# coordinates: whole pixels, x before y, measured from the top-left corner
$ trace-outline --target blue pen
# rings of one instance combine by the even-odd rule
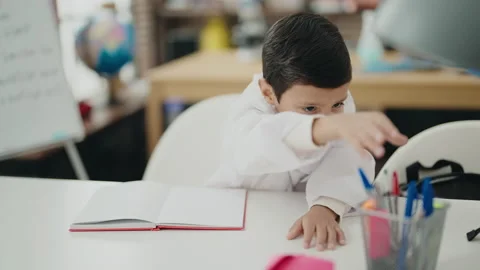
[[[423,204],[422,202],[423,210],[423,214],[424,218],[427,218],[433,214],[434,210],[434,205],[433,201],[434,197],[434,192],[433,188],[431,184],[431,179],[426,177],[423,181],[422,186]],[[423,237],[425,237],[427,250],[430,245],[431,245],[429,239],[431,239],[429,236],[430,233],[426,232],[428,233]],[[425,259],[423,262],[424,265],[419,269],[426,269],[425,264],[429,263]]]
[[[434,193],[433,188],[431,184],[431,179],[427,178],[423,180],[422,187],[423,202],[424,216],[428,217],[433,213],[434,209],[433,201],[434,197]]]
[[[404,223],[402,234],[402,240],[401,247],[399,251],[398,266],[399,264],[398,270],[402,270],[406,269],[406,259],[408,248],[408,240],[410,228],[410,224]],[[413,208],[414,202],[418,196],[417,192],[416,183],[413,181],[408,184],[407,197],[405,212],[405,221],[409,223],[413,213]]]
[[[362,182],[366,190],[369,195],[374,195],[375,190],[374,189],[373,184],[372,186],[368,178],[361,167],[360,169],[359,167],[358,171],[361,177]]]
[[[359,168],[358,171],[360,175],[362,182],[366,191],[368,195],[371,199],[375,200],[376,204],[376,207],[382,208],[383,207],[383,203],[382,198],[380,193],[376,191],[375,187],[372,185],[362,168]]]

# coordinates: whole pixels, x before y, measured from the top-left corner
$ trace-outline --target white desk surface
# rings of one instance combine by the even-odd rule
[[[335,260],[337,270],[365,270],[363,246],[358,218],[345,218],[343,225],[347,238],[347,245],[334,251],[320,252],[302,249],[302,239],[291,241],[285,239],[286,233],[293,221],[306,210],[303,193],[249,192],[246,225],[245,231],[163,231],[141,232],[73,233],[68,232],[69,224],[94,192],[100,187],[112,183],[100,182],[28,179],[0,177],[0,269],[35,270],[138,269],[146,270],[179,269],[229,269],[234,270],[263,269],[272,256],[283,253],[303,253]],[[480,202],[452,201],[452,207],[448,216],[437,270],[463,269],[477,269],[480,264],[480,240],[468,243],[464,233],[480,225]]]

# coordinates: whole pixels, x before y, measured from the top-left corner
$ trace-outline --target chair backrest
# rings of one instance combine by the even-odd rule
[[[238,94],[233,94],[229,95],[223,95],[204,100],[192,106],[176,118],[163,135],[157,144],[151,156],[142,180],[159,181],[165,183],[201,186],[213,174],[219,163],[222,139],[223,128],[228,115],[228,111]]]
[[[459,121],[442,124],[423,131],[409,139],[410,142],[396,150],[383,167],[377,176],[375,182],[380,186],[384,188],[390,189],[393,171],[397,171],[400,183],[406,183],[406,167],[418,161],[426,167],[430,167],[436,162],[441,159],[457,162],[462,166],[465,172],[476,173],[480,173],[480,168],[479,164],[480,158],[480,121],[473,120],[471,121]]]

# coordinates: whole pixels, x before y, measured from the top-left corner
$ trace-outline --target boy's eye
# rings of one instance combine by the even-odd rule
[[[311,113],[316,111],[318,109],[314,106],[306,106],[308,107],[304,107],[303,110],[306,112]]]
[[[340,108],[345,105],[344,104],[343,102],[342,102],[340,102],[335,104],[331,107],[336,108]]]

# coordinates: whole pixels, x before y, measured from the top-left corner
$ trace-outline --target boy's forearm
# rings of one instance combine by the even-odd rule
[[[312,132],[311,134],[313,142],[318,146],[326,145],[327,143],[336,139],[337,139],[337,137],[336,132],[332,126],[329,121],[329,116],[324,116],[326,117],[319,117],[314,119],[312,125]]]

